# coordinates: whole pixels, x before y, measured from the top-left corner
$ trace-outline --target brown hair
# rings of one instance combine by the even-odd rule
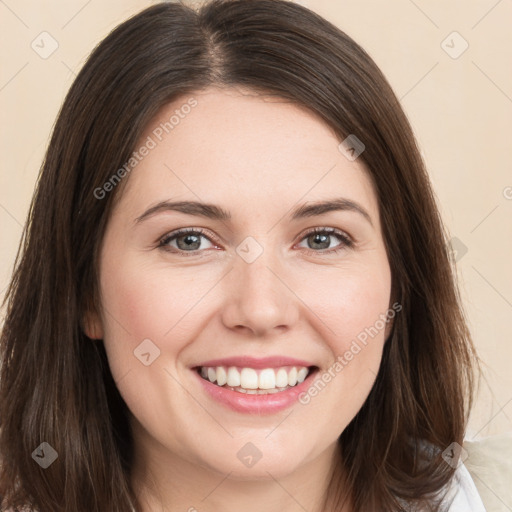
[[[339,438],[339,448],[346,470],[355,511],[399,511],[405,503],[410,511],[417,503],[438,510],[434,497],[452,477],[454,469],[442,460],[440,452],[453,442],[462,443],[473,394],[474,364],[477,360],[465,321],[443,227],[429,180],[408,121],[387,81],[367,53],[342,31],[305,7],[281,0],[222,0],[205,3],[198,11],[174,2],[150,7],[118,26],[92,53],[70,89],[59,114],[39,178],[6,299],[7,309],[1,340],[0,421],[0,493],[7,507],[27,504],[40,511],[125,512],[138,504],[130,484],[132,441],[127,419],[128,411],[111,376],[102,342],[87,339],[80,325],[85,310],[98,306],[97,255],[118,188],[99,200],[95,194],[128,159],[147,124],[165,103],[213,84],[226,87],[237,85],[285,98],[318,114],[342,140],[354,133],[366,146],[360,157],[370,173],[377,192],[384,239],[391,268],[393,298],[403,306],[385,347],[378,377],[364,405]],[[59,454],[55,463],[43,470],[30,456],[45,441]],[[333,472],[327,503],[333,511],[341,509],[342,489],[338,470]],[[424,441],[434,450],[422,450]]]

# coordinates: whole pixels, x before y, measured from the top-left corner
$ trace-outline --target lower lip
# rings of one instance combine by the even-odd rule
[[[246,394],[218,386],[203,378],[199,374],[196,370],[192,370],[199,380],[204,389],[211,398],[235,411],[250,414],[273,414],[289,407],[298,401],[298,396],[303,392],[311,385],[312,379],[318,370],[316,368],[311,370],[306,379],[301,383],[286,390],[275,393],[263,394]]]

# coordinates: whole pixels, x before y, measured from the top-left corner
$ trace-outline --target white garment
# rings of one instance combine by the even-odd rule
[[[448,504],[452,498],[453,500],[448,512],[487,512],[483,504],[474,482],[469,472],[464,464],[461,464],[457,469],[451,483],[450,490],[447,496],[448,500]]]

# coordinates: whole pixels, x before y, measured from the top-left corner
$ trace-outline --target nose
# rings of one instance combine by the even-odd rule
[[[222,310],[222,320],[226,327],[244,333],[244,331],[258,337],[268,337],[290,329],[298,319],[299,315],[298,299],[287,282],[287,273],[285,267],[279,262],[278,258],[273,256],[270,249],[266,248],[256,260],[249,263],[241,257],[236,256],[233,270],[227,275],[224,285],[225,300]]]

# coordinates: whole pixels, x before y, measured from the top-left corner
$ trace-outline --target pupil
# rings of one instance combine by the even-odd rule
[[[195,244],[200,245],[198,238],[200,238],[195,235],[191,235],[189,234],[179,238],[178,239],[178,245],[180,245],[179,240],[185,240],[184,244],[185,248],[191,248],[191,246]],[[196,249],[199,247],[194,247],[192,248]]]
[[[323,248],[327,248],[329,244],[328,241],[329,235],[321,234],[314,234],[313,237],[313,242],[314,244],[318,243],[326,245],[325,247],[321,247]],[[320,239],[320,242],[317,242],[318,239]]]

